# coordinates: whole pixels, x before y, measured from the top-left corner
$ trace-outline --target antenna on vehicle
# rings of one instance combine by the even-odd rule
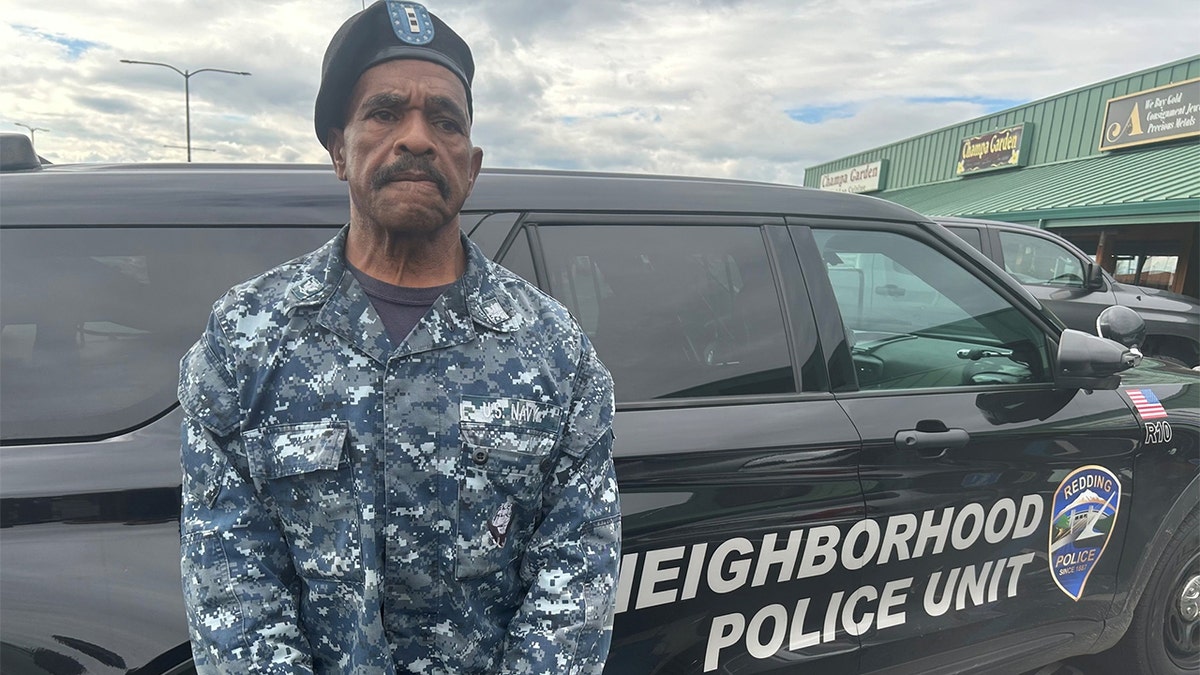
[[[31,138],[21,133],[0,133],[0,172],[6,173],[10,172],[40,170],[42,162],[34,150]]]

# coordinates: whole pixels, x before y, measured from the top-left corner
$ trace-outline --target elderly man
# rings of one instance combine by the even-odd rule
[[[473,59],[463,39],[418,3],[376,2],[344,23],[326,51],[314,125],[351,197],[350,224],[324,247],[232,289],[216,303],[205,333],[182,361],[179,397],[183,408],[182,575],[196,666],[200,673],[599,673],[609,647],[620,538],[618,495],[611,455],[612,383],[587,338],[565,309],[530,284],[486,259],[459,230],[459,212],[480,171],[483,151],[471,145]]]

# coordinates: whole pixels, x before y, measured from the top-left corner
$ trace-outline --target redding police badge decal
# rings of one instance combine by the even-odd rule
[[[1078,468],[1063,480],[1054,493],[1049,544],[1050,570],[1054,580],[1061,590],[1076,601],[1080,598],[1088,578],[1103,553],[1115,525],[1119,507],[1121,488],[1119,479],[1105,467],[1092,465]]]

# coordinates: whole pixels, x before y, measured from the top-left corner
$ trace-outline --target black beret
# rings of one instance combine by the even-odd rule
[[[333,36],[324,56],[320,88],[316,99],[314,120],[316,134],[322,145],[326,145],[329,128],[344,126],[344,108],[359,77],[369,68],[385,61],[400,59],[413,59],[429,61],[447,68],[461,80],[466,92],[469,113],[473,116],[471,84],[474,73],[474,62],[468,45],[448,26],[418,3],[393,0],[380,0],[348,19]]]

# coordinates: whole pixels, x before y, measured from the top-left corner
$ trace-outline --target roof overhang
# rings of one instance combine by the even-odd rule
[[[1040,224],[1044,227],[1059,227],[1184,222],[1194,222],[1200,219],[1200,144],[1188,143],[1142,149],[1113,152],[1072,161],[1037,166],[874,194],[929,216],[958,216]]]

